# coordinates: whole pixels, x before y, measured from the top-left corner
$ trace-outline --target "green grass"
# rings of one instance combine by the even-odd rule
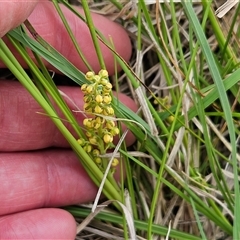
[[[237,152],[239,129],[239,89],[238,84],[240,71],[238,58],[239,44],[237,37],[239,33],[236,27],[238,8],[232,9],[233,17],[226,16],[229,26],[223,24],[224,19],[217,19],[212,8],[214,4],[210,2],[197,3],[193,5],[189,2],[160,4],[160,6],[148,5],[142,0],[132,9],[125,7],[118,1],[95,1],[90,5],[83,1],[84,11],[87,17],[79,16],[89,26],[100,64],[105,67],[97,39],[101,39],[115,54],[115,59],[123,69],[121,77],[117,74],[111,78],[113,85],[117,80],[120,92],[132,88],[143,111],[137,114],[127,108],[115,98],[113,106],[119,122],[124,122],[136,137],[137,141],[129,151],[123,143],[116,149],[125,163],[127,179],[118,189],[112,178],[108,176],[102,191],[115,207],[108,207],[109,212],[102,209],[90,226],[119,237],[130,238],[135,234],[147,239],[152,239],[156,235],[171,239],[221,239],[226,238],[240,239],[240,198],[238,177],[239,173],[238,162],[240,158]],[[71,122],[78,136],[84,137],[83,131],[74,118],[43,65],[39,61],[40,71],[26,53],[25,48],[30,48],[36,55],[44,58],[64,74],[80,85],[86,82],[84,75],[35,33],[36,39],[32,39],[25,34],[21,27],[9,32],[8,36],[23,56],[34,74],[35,86],[1,40],[0,45],[0,56],[11,71],[40,104],[62,133],[76,153],[96,185],[100,186],[104,174],[92,160],[92,156],[84,151],[59,118],[48,98],[46,92],[51,95],[64,114],[66,120]],[[94,27],[89,10],[100,10],[107,6],[114,12],[123,12],[121,23],[130,28],[135,53],[129,65],[114,51],[114,47],[101,37],[101,33]],[[68,207],[67,209],[76,217],[85,218],[90,214],[90,210],[83,207]],[[72,9],[66,1],[53,1],[74,43],[77,43],[57,5],[61,2]],[[127,215],[124,205],[132,210],[132,215]],[[24,24],[34,33],[29,22]],[[134,14],[129,18],[125,18],[132,10]],[[80,56],[84,59],[80,49],[76,46]],[[124,195],[124,189],[129,190]],[[98,233],[96,238],[102,235]]]

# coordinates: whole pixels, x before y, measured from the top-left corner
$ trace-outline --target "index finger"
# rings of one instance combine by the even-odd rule
[[[8,1],[4,1],[0,0],[0,14],[1,18],[0,25],[0,38],[4,35],[10,30],[16,27],[22,23],[31,13],[39,1],[39,0],[19,1],[14,1],[10,0]]]

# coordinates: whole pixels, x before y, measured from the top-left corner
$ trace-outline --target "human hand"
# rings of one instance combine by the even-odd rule
[[[0,180],[1,184],[0,193],[1,198],[0,213],[0,239],[75,239],[76,225],[72,216],[68,212],[54,207],[92,201],[96,194],[97,189],[86,173],[73,152],[68,148],[68,144],[49,118],[36,113],[42,111],[40,107],[21,85],[17,82],[0,80]],[[4,35],[7,31],[18,25],[27,18],[30,13],[34,10],[29,19],[38,33],[58,50],[82,71],[87,71],[79,58],[51,3],[47,1],[23,1],[18,2],[12,1],[4,2],[0,0],[0,14],[1,18],[0,25],[0,36]],[[115,47],[120,54],[127,60],[130,56],[131,52],[130,42],[124,30],[112,22],[100,16],[93,15],[96,25],[106,36],[110,34],[113,39]],[[98,63],[87,27],[65,8],[62,8],[72,27],[81,48],[96,72],[100,69]],[[60,89],[73,99],[76,105],[82,108],[82,95],[79,87],[61,87]],[[105,46],[101,45],[109,74],[114,72],[112,55]],[[120,95],[120,100],[131,108],[135,110],[134,102],[124,95]],[[127,140],[127,144],[131,144],[134,140],[133,136],[129,134]],[[81,114],[76,114],[76,118],[81,122]],[[71,110],[75,108],[70,105]]]

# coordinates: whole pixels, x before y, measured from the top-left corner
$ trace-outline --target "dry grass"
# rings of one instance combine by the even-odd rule
[[[163,99],[167,99],[166,104],[171,104],[171,100],[169,90],[176,88],[182,89],[183,85],[183,77],[178,69],[182,68],[178,64],[174,46],[166,47],[168,50],[168,57],[172,62],[166,59],[170,66],[176,66],[171,70],[174,77],[172,86],[168,86],[156,52],[156,45],[153,40],[142,36],[142,48],[140,52],[137,49],[137,28],[132,22],[132,16],[136,16],[137,7],[133,3],[127,2],[123,10],[120,11],[108,1],[98,1],[98,3],[91,1],[89,3],[93,11],[108,17],[122,24],[129,34],[132,41],[133,53],[130,63],[132,69],[156,96]],[[194,235],[199,236],[199,229],[196,222],[192,207],[166,187],[162,185],[155,211],[154,223],[166,226],[171,225],[171,227]],[[174,134],[176,141],[169,155],[167,165],[178,173],[184,173],[184,175],[190,182],[195,180],[189,176],[189,170],[190,161],[197,169],[202,162],[206,161],[204,148],[199,148],[197,141],[192,136],[188,135],[189,146],[183,145],[185,130],[181,128]],[[143,217],[149,214],[149,210],[151,203],[151,197],[156,185],[156,180],[152,175],[145,172],[143,177],[141,172],[137,167],[133,177],[138,183],[140,199],[138,205],[145,206],[145,209],[138,209],[139,215]],[[116,226],[94,220],[85,230],[78,235],[77,239],[123,239],[123,233],[121,229]],[[218,137],[214,138],[215,146],[219,149],[223,147],[222,153],[227,157],[231,151],[231,146],[225,138],[224,126],[220,126],[221,132],[218,126],[214,125],[210,118],[207,118],[208,126]],[[204,216],[200,216],[200,220],[207,238],[208,239],[231,239],[231,237],[227,237],[223,231],[211,221]],[[178,5],[176,13],[182,38],[185,58],[190,57],[189,44],[187,40],[188,22],[184,14],[181,5]],[[169,35],[171,35],[171,14],[167,15],[161,9],[156,9],[156,5],[149,5],[149,10],[152,21],[156,29],[160,28],[157,24],[158,21],[164,21],[169,28]],[[215,192],[211,188],[208,195],[205,191],[201,191],[199,187],[191,183],[191,189],[203,198],[209,197],[222,206],[229,215],[232,215],[224,203],[221,203],[221,193],[217,191]],[[129,95],[139,104],[139,99],[131,84],[123,73],[118,80],[121,91]],[[206,28],[207,38],[213,52],[217,52],[219,49],[218,43],[213,32],[212,26],[207,24]],[[144,164],[157,171],[159,167],[157,163],[150,157],[139,156],[139,158]],[[223,33],[229,33],[231,13],[221,19],[221,24]],[[185,108],[184,111],[188,111],[192,104],[190,94],[183,99]],[[202,6],[196,3],[195,8],[199,18],[202,18]],[[205,176],[205,181],[214,185],[211,173]],[[176,181],[166,174],[164,176],[177,187],[180,187]],[[205,76],[207,81],[212,82],[211,77],[206,66],[206,72]],[[213,4],[213,9],[217,9],[223,1],[218,1]],[[178,154],[180,150],[184,155],[185,163],[182,162]],[[195,118],[195,123],[201,130],[201,125]],[[238,44],[238,39],[234,38],[231,43]],[[138,143],[132,148],[138,152]],[[141,232],[138,232],[138,239],[146,239],[141,237]],[[161,105],[156,105],[156,108],[161,112]],[[228,184],[232,184],[231,177],[227,179]],[[149,95],[149,100],[152,96],[144,88],[143,90]],[[158,143],[164,149],[164,143]],[[164,239],[157,236],[152,239]],[[158,31],[160,39],[162,33]],[[151,119],[144,119],[151,123]],[[143,114],[144,118],[148,114]],[[195,158],[196,162],[192,162]],[[228,168],[224,168],[228,172]]]
[[[157,56],[157,52],[161,51],[157,47],[153,39],[142,36],[142,46],[141,51],[137,51],[137,28],[132,22],[132,16],[136,16],[137,12],[135,4],[131,2],[127,2],[123,10],[119,11],[110,1],[89,1],[92,10],[122,24],[128,33],[132,41],[133,53],[130,63],[132,69],[155,95],[162,99],[167,99],[165,104],[171,105],[171,97],[170,89],[183,88],[183,76],[179,70],[182,68],[178,64],[174,46],[166,46],[168,57],[166,61],[172,67],[173,84],[168,86],[162,69]],[[231,213],[225,203],[221,202],[221,193],[212,189],[208,191],[202,190],[197,181],[194,185],[194,179],[190,178],[189,169],[190,164],[197,168],[201,167],[202,162],[207,161],[204,147],[199,148],[197,140],[189,134],[188,137],[188,147],[183,143],[186,130],[181,128],[174,133],[175,139],[175,143],[169,154],[167,165],[179,174],[186,177],[191,184],[190,189],[203,198],[210,198],[220,205],[222,205],[223,211],[232,218]],[[154,223],[161,225],[168,226],[194,235],[199,236],[199,230],[192,207],[168,188],[162,184],[155,212]],[[139,197],[137,204],[145,208],[138,208],[139,217],[145,219],[149,214],[151,202],[151,197],[156,185],[156,178],[149,173],[144,172],[144,177],[138,167],[134,166],[136,168],[134,172],[134,181],[138,182]],[[124,239],[122,227],[94,220],[80,233],[76,239]],[[231,146],[225,137],[227,133],[223,122],[216,126],[211,119],[207,117],[208,129],[217,135],[213,139],[215,147],[220,150],[226,157],[230,156]],[[187,40],[188,22],[184,14],[180,3],[176,8],[176,14],[183,46],[184,50],[185,59],[190,58],[189,43]],[[200,216],[200,220],[207,238],[208,239],[233,239],[227,235],[222,230],[211,221],[204,216]],[[157,22],[164,21],[169,28],[168,34],[171,35],[171,14],[163,13],[161,9],[156,9],[156,5],[149,5],[149,10],[152,21],[161,39],[162,37]],[[139,104],[139,99],[131,84],[123,73],[118,80],[121,91],[129,95]],[[138,156],[141,161],[150,168],[157,171],[159,166],[151,156],[143,157],[143,153],[139,152],[139,144],[137,143],[132,148]],[[212,26],[207,24],[206,27],[207,38],[213,52],[217,53],[219,49],[218,43],[213,32]],[[221,20],[222,32],[227,34],[229,30],[233,10]],[[183,111],[187,112],[192,105],[190,90],[186,89],[187,93],[183,100],[184,107]],[[228,176],[227,181],[231,190],[232,180],[231,169],[223,163],[224,170]],[[212,174],[210,172],[202,178],[208,183],[214,185]],[[202,5],[195,4],[195,10],[198,15],[199,19],[202,18]],[[164,176],[177,187],[180,187],[176,180],[166,173]],[[204,68],[206,81],[212,82],[207,66]],[[217,9],[223,1],[214,1],[212,8]],[[239,50],[239,42],[237,38],[233,36],[231,43],[237,44]],[[201,131],[201,124],[195,118],[195,124]],[[152,119],[146,119],[147,113],[141,115],[149,124]],[[178,152],[183,153],[185,161],[183,164]],[[159,145],[163,150],[165,147],[165,143],[160,141]],[[152,95],[143,88],[151,101]],[[141,237],[141,230],[138,233],[138,239],[145,239],[145,237]],[[156,105],[156,109],[160,111],[162,109],[160,105]],[[157,236],[152,239],[164,239]],[[152,129],[157,129],[155,125]],[[115,82],[114,77],[111,81]]]

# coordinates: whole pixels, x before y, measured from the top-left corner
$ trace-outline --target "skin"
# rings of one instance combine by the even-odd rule
[[[86,203],[94,199],[97,189],[87,175],[79,161],[57,129],[48,117],[35,113],[42,112],[41,108],[20,84],[16,82],[0,80],[0,180],[1,184],[0,193],[1,198],[0,211],[0,239],[75,239],[76,225],[72,216],[67,212],[55,207],[81,203]],[[29,19],[39,34],[43,37],[80,69],[86,71],[85,67],[79,58],[51,4],[47,1],[1,1],[0,14],[1,18],[0,25],[0,37],[21,23],[30,15]],[[106,36],[111,35],[116,49],[127,61],[131,54],[131,46],[127,35],[121,27],[101,16],[93,15],[94,23]],[[91,42],[91,38],[86,26],[67,10],[62,8],[79,42],[80,47],[84,49],[84,53],[96,72],[99,72],[99,65]],[[61,87],[61,90],[65,93],[81,108],[83,104],[80,89],[73,87]],[[114,71],[113,56],[105,46],[101,45],[107,68],[110,74]],[[124,95],[120,95],[120,100],[134,110],[137,110],[134,102]],[[126,141],[128,145],[133,143],[134,137],[129,133]],[[81,124],[82,118],[81,114],[74,113]],[[0,62],[0,68],[5,66]],[[69,103],[71,109],[75,108]],[[119,174],[116,174],[117,179]]]

